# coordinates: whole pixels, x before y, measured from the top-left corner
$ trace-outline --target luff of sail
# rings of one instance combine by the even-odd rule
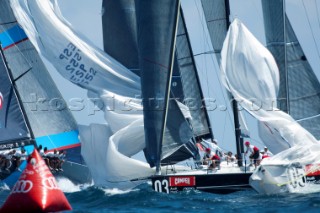
[[[18,24],[15,17],[12,12],[10,5],[10,1],[6,0],[0,2],[0,7],[1,11],[0,18],[0,40],[3,45],[4,50],[4,54],[11,72],[12,77],[20,96],[33,133],[38,145],[41,144],[49,150],[56,148],[70,148],[79,145],[78,133],[76,123],[59,91],[50,76],[41,59],[29,40],[27,36]]]
[[[283,111],[288,113],[305,128],[319,140],[320,136],[319,130],[320,126],[320,108],[318,107],[320,103],[320,84],[309,63],[295,34],[288,18],[285,13],[284,2],[283,0],[262,0],[262,4],[267,47],[274,56],[280,71],[280,88],[278,96],[278,107]]]

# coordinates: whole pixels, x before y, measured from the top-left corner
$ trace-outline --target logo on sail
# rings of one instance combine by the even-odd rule
[[[1,92],[0,93],[0,111],[2,109],[3,103],[3,96]]]

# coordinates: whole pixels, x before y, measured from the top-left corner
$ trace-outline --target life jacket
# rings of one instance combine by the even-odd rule
[[[220,157],[216,154],[214,154],[211,158],[211,160],[219,160],[220,162]]]
[[[262,156],[262,159],[270,157],[268,153],[264,153]]]

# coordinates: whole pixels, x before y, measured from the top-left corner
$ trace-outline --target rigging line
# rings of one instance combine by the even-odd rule
[[[17,21],[12,21],[8,22],[0,23],[0,25],[5,25],[17,23]]]
[[[203,22],[207,20],[203,20],[205,19],[205,17],[200,15],[201,14],[199,8],[198,4],[196,0],[194,0],[194,4],[196,5],[196,10],[197,8],[198,16],[200,17],[200,21],[202,28],[203,33],[205,31],[205,27],[203,23]],[[205,73],[206,77],[207,89],[207,94],[209,95],[210,93],[208,75],[208,71],[207,67],[206,58],[204,58],[205,62]],[[206,41],[206,34],[204,34],[203,40]],[[203,45],[203,49],[205,49],[206,45],[204,43]]]
[[[216,61],[212,58],[214,57],[210,57],[210,59],[212,62],[214,67],[213,70],[215,74],[217,79],[218,79],[219,85],[221,89],[222,91],[224,87],[221,85],[221,81],[218,73],[216,73],[220,71],[220,69],[215,62]],[[207,47],[210,46],[210,42],[211,40],[205,32],[204,35],[204,40],[206,44],[203,44]],[[209,91],[209,85],[211,85],[207,82],[209,81],[207,70],[206,68],[207,84],[208,94],[210,94]],[[228,115],[230,123],[232,123],[232,120],[231,115],[229,110],[227,110]],[[205,31],[204,21],[205,23],[206,21],[206,20],[202,20],[201,23],[203,30],[204,33]],[[226,99],[225,94],[224,92],[221,93],[223,98],[224,103],[227,103]],[[200,12],[198,7],[197,6],[198,13],[201,18]],[[214,94],[216,98],[218,96],[215,94],[215,90],[212,91]],[[205,17],[203,16],[201,17],[205,19]],[[218,60],[217,63],[219,63]],[[213,51],[215,51],[214,49]]]
[[[259,2],[260,2],[261,5],[261,1],[254,1],[256,0],[252,1],[253,5],[255,9],[254,10],[259,18],[260,18],[260,20],[263,24],[264,19],[263,18],[262,13],[257,12],[259,11],[258,7],[256,3]],[[260,7],[261,9],[261,6]]]
[[[319,27],[320,30],[320,25],[319,12],[318,5],[316,0],[314,0],[315,4],[316,11],[316,15]]]
[[[227,121],[226,123],[227,116],[225,113],[224,120],[225,120],[223,130],[222,141],[224,141],[226,129],[226,125]]]
[[[311,25],[311,24],[308,13],[307,12],[305,4],[303,0],[302,1],[303,5],[306,16],[308,21],[309,27],[311,31],[311,34],[313,38],[314,43],[316,46],[317,47],[318,47],[318,45],[316,41],[312,26]],[[320,59],[320,56],[319,49],[320,48],[316,48],[319,59]]]

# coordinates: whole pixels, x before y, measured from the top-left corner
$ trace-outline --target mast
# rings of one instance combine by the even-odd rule
[[[25,120],[26,124],[27,127],[31,138],[29,139],[30,143],[29,144],[33,144],[36,145],[34,138],[35,138],[29,121],[27,115],[26,117],[26,112],[22,102],[21,99],[19,92],[16,87],[15,81],[13,77],[4,53],[1,42],[0,43],[0,52],[1,56],[3,59],[5,68],[6,68],[8,75],[12,85],[14,91],[17,96],[17,98],[18,104],[21,110],[23,115],[23,119]],[[24,145],[28,145],[28,144],[24,144]]]
[[[287,58],[287,43],[286,34],[287,36],[286,27],[286,9],[285,0],[283,0],[283,24],[284,28],[283,30],[284,50],[284,71],[285,75],[286,99],[286,111],[289,115],[290,114],[289,89],[288,73]]]
[[[235,100],[233,96],[231,96],[232,100],[232,105],[234,121],[235,130],[236,144],[236,148],[238,159],[238,166],[242,166],[242,153],[244,152],[243,143],[243,139],[241,136],[241,131],[239,122],[238,107],[237,101]],[[229,18],[230,16],[230,5],[229,0],[225,0],[226,16],[227,30],[228,30],[231,23]]]

